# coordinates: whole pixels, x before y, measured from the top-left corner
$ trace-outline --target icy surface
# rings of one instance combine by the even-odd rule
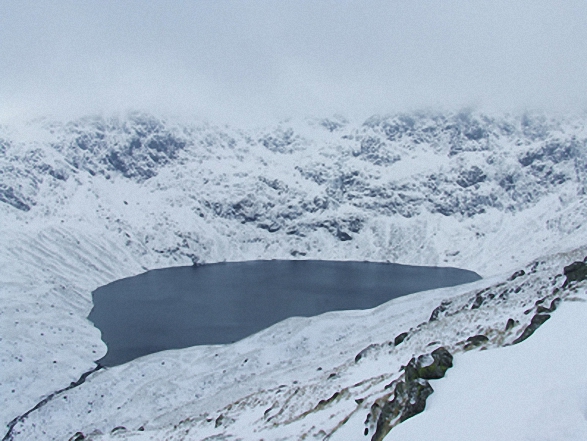
[[[65,439],[78,431],[107,433],[124,424],[112,437],[182,438],[175,426],[185,419],[193,440],[248,432],[251,439],[297,439],[300,433],[351,440],[364,431],[365,406],[357,410],[356,397],[376,398],[413,355],[421,355],[435,341],[459,350],[457,343],[479,333],[490,334],[493,347],[516,338],[532,317],[522,313],[562,284],[562,267],[585,256],[571,250],[587,244],[585,191],[587,155],[585,117],[493,116],[464,112],[454,114],[421,113],[372,118],[365,122],[330,120],[285,121],[277,127],[238,129],[201,123],[179,123],[136,114],[124,119],[89,118],[65,123],[40,120],[0,129],[0,422],[3,427],[54,392],[79,379],[106,352],[98,331],[85,319],[91,309],[91,291],[104,284],[154,268],[202,262],[287,258],[388,261],[409,264],[448,265],[474,270],[486,278],[480,285],[411,296],[368,312],[329,314],[313,319],[291,319],[234,345],[165,352],[91,375],[86,383],[53,399],[13,427],[14,439]],[[371,345],[380,345],[426,321],[445,299],[458,296],[465,304],[484,283],[499,297],[502,282],[518,293],[502,304],[474,309],[475,318],[451,315],[427,325],[421,337],[409,339],[392,353],[354,361],[355,355]],[[490,333],[512,317],[519,323],[502,338]],[[310,411],[322,400],[336,404],[336,412],[323,404],[326,413]],[[526,277],[508,281],[509,275],[526,267]],[[527,264],[544,255],[534,272]],[[277,395],[294,404],[289,409]],[[267,431],[259,436],[245,429]],[[240,401],[245,411],[236,413]],[[429,400],[441,399],[437,392]]]

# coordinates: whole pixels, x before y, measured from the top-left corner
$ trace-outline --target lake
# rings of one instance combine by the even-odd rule
[[[199,266],[177,267],[149,271],[133,277],[119,280],[99,288],[93,292],[94,307],[88,317],[102,333],[102,340],[108,345],[108,353],[98,362],[105,366],[115,366],[154,352],[198,345],[230,343],[244,338],[287,318],[295,316],[314,316],[328,311],[372,308],[400,296],[420,291],[472,282],[481,278],[472,271],[453,268],[410,266],[397,264],[347,261],[271,260],[207,264]]]

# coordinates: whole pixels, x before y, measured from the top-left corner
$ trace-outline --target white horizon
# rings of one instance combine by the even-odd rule
[[[80,3],[70,0],[42,2],[6,0],[0,4],[0,121],[49,115],[59,118],[72,118],[89,114],[112,114],[138,110],[159,114],[192,116],[215,121],[244,123],[274,121],[288,118],[342,114],[352,118],[424,108],[475,108],[491,112],[552,111],[581,111],[587,109],[587,29],[583,24],[587,3],[575,0],[560,4],[551,0],[508,2],[504,0],[469,2],[454,0],[445,2],[323,1],[300,1],[272,2],[267,0],[206,2],[202,1],[92,1]]]

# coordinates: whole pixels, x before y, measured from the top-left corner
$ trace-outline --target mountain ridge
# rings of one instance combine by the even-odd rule
[[[0,206],[2,246],[0,250],[2,297],[2,358],[5,368],[0,386],[4,407],[3,424],[22,414],[51,393],[65,387],[91,369],[106,350],[97,331],[86,319],[92,305],[91,291],[101,285],[154,268],[232,260],[287,258],[387,261],[398,263],[455,266],[473,270],[486,277],[506,277],[539,257],[571,250],[585,244],[587,135],[584,116],[491,116],[466,111],[445,114],[425,112],[374,117],[357,124],[342,117],[285,121],[269,128],[233,128],[206,123],[186,124],[138,113],[125,118],[88,118],[62,123],[39,120],[18,127],[0,126]],[[571,262],[555,259],[561,267]],[[570,255],[583,259],[578,250]]]

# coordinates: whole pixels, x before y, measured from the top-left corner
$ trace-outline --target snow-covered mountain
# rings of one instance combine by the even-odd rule
[[[425,378],[406,379],[401,366],[421,355],[423,362],[441,345],[455,357],[476,347],[493,348],[516,341],[536,316],[563,300],[584,298],[582,282],[564,286],[563,267],[584,258],[586,244],[587,133],[584,116],[507,115],[494,116],[465,111],[451,114],[427,112],[376,117],[357,123],[341,117],[283,122],[274,127],[240,129],[133,114],[125,118],[88,118],[63,123],[45,120],[0,127],[1,310],[0,373],[1,420],[9,439],[66,439],[78,432],[93,438],[218,439],[324,439],[370,439],[389,411],[399,383],[424,386]],[[310,319],[291,319],[234,345],[166,352],[91,374],[84,383],[57,394],[91,370],[106,351],[98,332],[86,318],[91,308],[91,291],[100,285],[153,268],[207,262],[274,258],[345,259],[456,266],[477,271],[486,278],[476,284],[397,299],[372,311],[333,313]],[[395,337],[407,331],[405,341],[394,345]],[[524,274],[511,279],[512,273],[524,269]]]

